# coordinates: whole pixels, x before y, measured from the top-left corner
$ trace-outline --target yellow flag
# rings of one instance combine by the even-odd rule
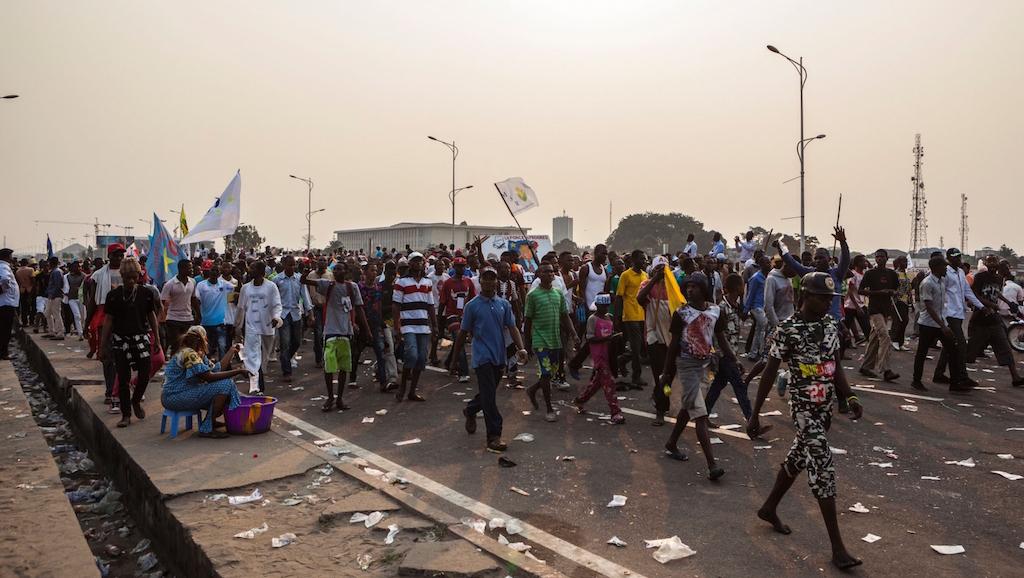
[[[189,231],[187,223],[186,216],[183,204],[182,205],[180,215],[180,222],[179,227],[181,238],[187,236]]]
[[[682,305],[686,304],[686,299],[682,294],[674,274],[666,267],[664,276],[666,289],[670,310],[670,314],[674,314]]]

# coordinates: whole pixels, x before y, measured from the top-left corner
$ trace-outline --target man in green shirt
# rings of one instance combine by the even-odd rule
[[[570,335],[569,345],[574,347],[579,340],[569,314],[562,292],[552,286],[554,274],[553,268],[548,264],[543,264],[536,273],[540,280],[540,285],[529,293],[526,300],[525,318],[526,349],[536,355],[540,372],[539,380],[526,390],[535,411],[540,409],[535,395],[538,389],[542,389],[546,408],[546,420],[551,423],[558,420],[551,404],[551,381],[553,373],[559,365],[559,359],[562,352],[561,329]]]

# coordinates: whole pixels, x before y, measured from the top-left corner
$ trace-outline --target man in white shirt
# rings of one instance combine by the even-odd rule
[[[194,323],[195,318],[194,311],[199,309],[199,303],[195,296],[195,281],[192,277],[192,262],[186,258],[178,262],[178,271],[177,276],[167,281],[161,291],[161,300],[168,315],[164,324],[166,340],[166,354],[168,358],[177,350],[180,337],[185,334]]]
[[[735,246],[739,254],[739,262],[744,263],[753,258],[757,245],[753,240],[754,235],[752,231],[748,231],[745,235],[745,239],[741,241],[739,236],[734,237]]]
[[[1014,279],[1008,261],[1002,260],[999,264],[999,274],[1006,280],[1004,284],[1002,292],[1005,299],[1011,303],[1015,303],[1019,306],[1024,305],[1024,289]],[[1007,320],[1012,319],[1016,317],[1016,312],[1012,312],[1009,305],[1005,302],[999,301],[999,312],[1002,317]]]
[[[246,368],[251,373],[249,394],[254,395],[261,395],[265,387],[265,375],[272,357],[275,332],[283,323],[281,318],[282,310],[281,298],[277,286],[265,279],[266,265],[263,261],[255,261],[250,266],[250,281],[243,286],[240,293],[235,322],[236,328],[241,329],[243,336],[243,349],[241,357]]]
[[[690,233],[687,237],[687,243],[684,248],[682,252],[692,258],[696,258],[698,254],[698,248],[696,243],[694,234]]]

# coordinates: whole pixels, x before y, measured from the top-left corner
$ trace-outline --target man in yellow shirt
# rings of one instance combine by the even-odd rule
[[[641,377],[642,361],[644,357],[645,329],[645,313],[637,298],[641,285],[648,279],[645,271],[647,260],[645,253],[638,248],[632,252],[630,258],[630,268],[621,274],[615,295],[615,331],[624,333],[628,340],[630,350],[628,354],[631,364],[631,389],[642,389],[645,384]]]

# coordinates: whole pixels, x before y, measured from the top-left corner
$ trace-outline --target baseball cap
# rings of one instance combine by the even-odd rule
[[[488,267],[483,269],[480,273],[481,277],[497,277],[497,272],[494,268]]]
[[[835,282],[830,274],[822,272],[812,272],[803,276],[800,286],[802,292],[809,294],[835,296],[841,295],[836,290]]]
[[[957,248],[949,248],[946,252],[947,258],[952,258],[961,256],[961,251]]]
[[[409,254],[408,259],[410,261],[417,258],[423,259],[423,254],[419,252],[414,251]]]
[[[398,259],[398,266],[407,265],[409,264],[409,260],[404,257]]]
[[[107,246],[107,254],[110,255],[115,252],[120,251],[125,252],[125,246],[120,243],[113,243]]]

